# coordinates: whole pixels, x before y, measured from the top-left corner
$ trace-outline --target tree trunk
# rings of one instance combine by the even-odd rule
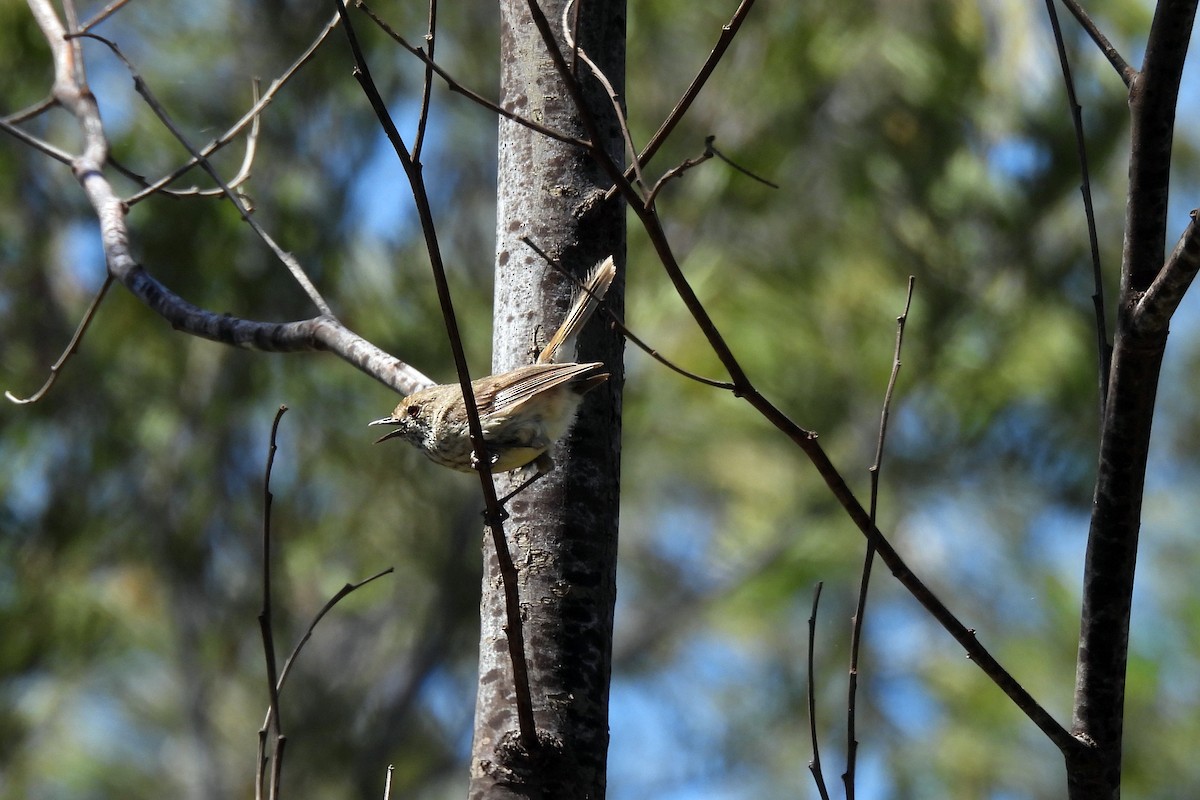
[[[470,797],[603,798],[608,734],[608,697],[617,546],[620,410],[623,341],[598,312],[580,338],[578,361],[605,361],[611,379],[585,397],[575,428],[552,452],[557,469],[509,502],[505,532],[517,570],[528,670],[540,752],[530,755],[519,747],[502,583],[490,537],[485,537],[479,676],[470,785]],[[624,267],[624,210],[620,202],[595,202],[609,184],[602,169],[581,149],[549,139],[503,118],[499,129],[499,183],[493,372],[501,372],[531,362],[531,353],[558,327],[575,291],[574,284],[548,266],[520,238],[526,236],[578,277],[609,254]],[[588,137],[523,0],[501,0],[502,106],[579,139]],[[625,3],[608,0],[582,4],[577,39],[620,93],[624,82]],[[580,63],[580,77],[591,112],[609,138],[603,145],[619,163],[622,146],[611,101]],[[570,64],[572,59],[560,32],[564,2],[540,3]],[[619,275],[604,305],[622,314],[623,279]],[[500,493],[511,489],[522,473],[511,473],[497,482]]]

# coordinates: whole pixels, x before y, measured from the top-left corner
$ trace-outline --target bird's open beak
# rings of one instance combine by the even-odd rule
[[[369,423],[369,426],[386,425],[399,425],[401,421],[390,416],[376,420]],[[403,429],[397,428],[381,437],[374,442],[377,444],[391,438],[402,435]]]

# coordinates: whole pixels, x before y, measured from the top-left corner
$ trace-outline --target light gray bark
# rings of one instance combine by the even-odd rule
[[[526,652],[539,747],[532,755],[519,748],[501,580],[490,538],[486,537],[481,623],[480,672],[471,773],[471,798],[517,797],[596,798],[604,796],[608,730],[608,700],[617,539],[622,340],[601,310],[581,336],[577,360],[606,362],[611,378],[586,396],[574,429],[552,452],[557,469],[508,504],[512,517],[504,525],[518,573]],[[619,200],[596,203],[597,196],[610,185],[603,170],[582,149],[547,138],[502,118],[499,131],[499,185],[493,373],[527,364],[560,322],[575,292],[573,283],[549,267],[520,238],[528,237],[579,278],[606,255],[624,267],[624,209]],[[502,105],[523,116],[583,139],[588,136],[523,0],[501,2]],[[620,92],[624,81],[625,3],[604,1],[584,4],[578,39]],[[606,138],[604,146],[620,164],[621,142],[611,102],[597,84],[581,71],[589,106]],[[564,48],[560,27],[563,2],[541,3]],[[622,314],[623,278],[620,274],[604,305]],[[498,481],[499,492],[512,488],[522,473]]]

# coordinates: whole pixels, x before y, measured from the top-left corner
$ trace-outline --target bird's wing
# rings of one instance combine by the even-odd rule
[[[476,404],[481,415],[503,412],[510,412],[540,393],[578,378],[596,375],[604,366],[602,362],[589,363],[541,364],[528,365],[506,373],[512,379],[485,389],[476,387]],[[496,376],[475,383],[492,383]]]

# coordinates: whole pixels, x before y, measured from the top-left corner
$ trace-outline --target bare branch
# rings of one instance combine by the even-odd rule
[[[96,312],[112,283],[113,277],[109,273],[89,305],[68,344],[66,348],[55,363],[51,366],[49,375],[41,387],[32,395],[26,398],[19,398],[10,391],[5,391],[5,397],[12,403],[20,405],[39,402],[56,381],[60,371],[64,366],[71,356],[75,354],[82,339],[95,316]]]
[[[277,411],[271,429],[265,470],[262,545],[262,603],[258,618],[267,674],[269,703],[267,719],[259,736],[260,746],[265,742],[273,718],[275,735],[272,757],[275,767],[270,796],[275,797],[278,784],[279,767],[282,760],[284,736],[281,724],[277,670],[272,628],[271,581],[271,513],[273,496],[270,490],[270,480],[277,447],[277,433],[282,416],[288,410],[286,405],[281,405]],[[260,757],[256,796],[261,797],[266,759]]]
[[[856,732],[856,704],[862,631],[864,626],[866,605],[875,552],[873,545],[868,541],[865,551],[856,609],[852,621],[851,648],[847,700],[847,733],[846,770],[843,774],[843,783],[847,800],[854,800],[858,743]],[[874,464],[869,468],[870,480],[869,516],[873,524],[877,523],[878,491],[887,431],[894,391],[901,366],[901,356],[904,332],[913,296],[915,277],[910,275],[903,313],[896,319],[897,327],[892,367],[882,404]]]
[[[1080,752],[1067,752],[1068,788],[1070,798],[1115,797],[1119,794],[1130,623],[1150,440],[1167,331],[1163,321],[1192,278],[1191,234],[1187,235],[1179,257],[1166,258],[1165,247],[1172,150],[1180,83],[1197,11],[1197,0],[1157,4],[1146,45],[1143,65],[1130,84],[1129,103],[1131,117],[1129,179],[1126,207],[1120,295],[1108,394],[1102,422],[1097,473],[1083,573],[1082,606],[1072,728],[1089,745]],[[1155,295],[1143,317],[1136,312],[1137,303],[1156,284]],[[1163,275],[1165,263],[1173,264],[1169,275]]]
[[[55,69],[55,77],[52,94],[56,101],[77,119],[84,137],[84,152],[77,160],[73,158],[69,161],[75,168],[77,178],[81,178],[81,162],[90,165],[103,165],[106,161],[108,148],[95,99],[84,83],[77,82],[75,46],[65,42],[66,31],[48,0],[29,0],[30,9],[50,47]]]
[[[143,98],[168,130],[220,187],[222,191],[238,211],[242,218],[275,254],[286,267],[322,315],[332,315],[330,307],[294,257],[282,250],[252,216],[239,195],[233,191],[211,164],[188,140],[151,91],[148,85],[133,65],[114,42],[94,34],[86,33],[78,36],[94,39],[106,45],[123,63],[133,78],[136,90]]]
[[[5,119],[0,119],[0,129],[22,142],[67,165],[71,165],[74,159],[73,155],[43,140],[28,133]]]
[[[193,197],[223,197],[225,192],[221,187],[203,189],[198,186],[178,189],[167,189],[168,185],[200,162],[192,158],[184,165],[152,183],[144,176],[123,164],[110,154],[108,162],[113,168],[143,187],[140,191],[124,201],[129,207],[152,195],[162,195],[178,199]],[[227,184],[230,189],[238,189],[250,179],[259,136],[261,115],[256,114],[251,120],[242,163],[236,175],[229,179]],[[215,140],[199,150],[201,156],[206,157],[232,140],[224,137],[220,140]],[[260,83],[256,78],[252,83],[252,91],[255,107],[260,103]],[[254,209],[246,195],[238,190],[237,197],[246,205],[249,212],[253,213]]]
[[[724,55],[754,5],[754,0],[742,0],[730,20],[723,28],[717,42],[704,63],[678,102],[648,142],[642,152],[635,157],[634,163],[645,165],[651,160],[689,109]],[[606,195],[606,199],[614,195],[618,190],[615,185]],[[631,167],[624,172],[627,178],[634,174]]]
[[[661,190],[671,181],[682,177],[688,171],[714,157],[715,153],[708,145],[712,138],[707,136],[705,151],[699,156],[687,159],[664,173],[655,184],[647,196],[646,201],[646,206],[653,206]]]
[[[809,763],[809,769],[813,777],[822,800],[829,800],[830,796],[825,782],[820,760],[818,732],[816,718],[814,663],[816,624],[820,597],[823,586],[823,582],[818,582],[815,588],[808,625],[807,668],[807,697],[808,717],[812,751],[812,757]]]
[[[439,65],[422,49],[412,45],[369,8],[363,0],[355,0],[355,7],[361,9],[391,38],[400,46],[419,59],[445,82],[450,91],[461,95],[475,103],[505,118],[560,142],[576,145],[585,149],[590,149],[589,143],[572,136],[554,130],[502,107],[463,85]]]
[[[670,361],[658,351],[652,348],[632,332],[608,306],[601,306],[598,311],[607,318],[621,335],[652,358],[683,377],[718,389],[733,390],[733,384],[705,377],[687,370]],[[549,265],[565,277],[579,285],[578,279],[567,271],[562,265],[550,256],[527,236],[523,236],[519,239],[528,246]]]
[[[199,164],[202,158],[207,158],[228,144],[250,125],[252,137],[257,130],[258,120],[263,110],[273,101],[276,95],[313,56],[339,22],[339,17],[335,14],[326,24],[306,49],[284,72],[269,85],[266,91],[237,122],[219,137],[203,147],[195,157],[126,200],[127,205],[132,206],[149,195],[160,192],[168,185]],[[171,194],[184,195],[200,192],[196,189],[186,190],[173,190]],[[251,158],[249,144],[246,158]]]
[[[129,2],[129,0],[114,0],[104,8],[87,21],[80,26],[79,30],[84,33],[102,22]]]
[[[279,689],[282,689],[305,644],[311,639],[317,625],[339,602],[350,594],[366,585],[394,572],[394,567],[389,567],[357,582],[344,584],[321,608],[314,616],[307,627],[303,635],[287,658],[279,674]],[[264,728],[268,723],[264,721]]]
[[[309,624],[303,636],[293,649],[279,674],[280,688],[281,690],[303,647],[311,638],[317,625],[342,599],[366,585],[394,572],[394,567],[389,567],[359,581],[344,584],[320,609]]]
[[[433,70],[431,64],[427,63],[423,80],[421,106],[412,153],[412,157],[415,162],[420,163],[422,148],[428,120],[433,79]],[[425,39],[430,62],[434,60],[437,19],[437,0],[429,0],[428,24]]]
[[[1175,248],[1151,285],[1138,302],[1133,313],[1133,327],[1144,332],[1166,331],[1171,319],[1200,268],[1200,210],[1192,210],[1191,221],[1180,238]]]
[[[27,108],[0,118],[0,122],[12,125],[15,125],[38,116],[58,104],[53,96],[49,96]]]
[[[1197,5],[1196,0],[1160,4],[1156,9],[1142,67],[1130,88],[1129,101],[1131,118],[1129,182],[1122,269],[1122,289],[1145,290],[1155,278],[1165,259],[1166,219],[1169,196],[1169,176],[1180,82],[1191,38]]]
[[[107,144],[94,96],[74,82],[73,50],[64,39],[66,33],[48,0],[31,0],[31,9],[50,46],[55,64],[54,98],[77,119],[86,143],[82,154],[66,157],[96,213],[109,273],[136,297],[180,331],[230,345],[276,352],[328,350],[403,395],[433,383],[426,376],[353,333],[332,316],[324,315],[294,322],[259,322],[206,311],[180,298],[153,277],[132,257],[125,216],[127,208],[102,172],[107,159]]]
[[[776,189],[780,188],[778,184],[760,176],[730,159],[713,146],[716,137],[711,135],[706,138],[706,147],[718,158],[737,171],[758,182],[771,188]]]
[[[394,573],[394,567],[389,567],[360,581],[344,584],[321,608],[309,623],[303,635],[292,650],[279,673],[275,692],[281,692],[304,647],[312,637],[319,622],[343,599],[360,588],[384,576]],[[272,723],[272,717],[277,706],[273,704],[269,706],[260,731],[260,745]],[[260,764],[265,763],[260,748]],[[278,754],[275,761],[277,766],[280,759]]]
[[[161,178],[152,185],[144,178],[118,163],[112,156],[108,162],[127,176],[132,178],[145,188],[125,202],[129,206],[153,194],[160,194],[175,198],[196,197],[220,197],[226,195],[222,187],[203,189],[196,186],[184,189],[169,189],[165,187],[190,167],[199,163],[196,159],[190,160],[186,166],[178,169],[172,173],[172,177]],[[227,180],[227,184],[230,189],[238,189],[250,179],[256,153],[261,124],[261,114],[256,114],[252,119],[250,129],[246,137],[246,147],[241,166],[236,175]],[[218,148],[215,140],[199,150],[200,155],[205,158]],[[260,85],[257,79],[252,84],[252,92],[255,108],[260,102]],[[246,196],[239,191],[237,195],[242,202],[247,203],[247,210],[252,213],[254,209],[248,202]],[[225,138],[221,146],[231,140]]]
[[[1128,64],[1111,43],[1099,29],[1077,0],[1062,0],[1063,4],[1073,15],[1103,53],[1117,72],[1126,86],[1130,87],[1137,74],[1136,70]]]
[[[1081,177],[1081,190],[1088,230],[1093,272],[1093,302],[1097,340],[1099,392],[1101,411],[1106,403],[1112,350],[1107,331],[1102,273],[1097,232],[1096,228],[1081,108],[1077,100],[1069,62],[1057,14],[1053,0],[1045,0],[1063,76],[1076,137],[1076,148],[1080,163]]]
[[[262,544],[262,606],[258,616],[263,642],[267,673],[270,702],[270,708],[273,712],[275,734],[282,737],[282,731],[279,709],[278,680],[272,631],[271,576],[271,515],[273,496],[270,490],[270,480],[277,448],[277,433],[282,418],[288,409],[286,405],[281,405],[274,418],[270,433],[263,488],[264,498]],[[268,720],[273,715],[269,711]]]
[[[779,185],[759,176],[731,160],[714,147],[715,135],[707,135],[705,139],[705,149],[701,156],[688,159],[663,174],[649,194],[646,201],[648,207],[653,205],[658,194],[669,181],[682,177],[685,172],[715,157],[738,171],[760,183],[772,188],[778,189]]]
[[[394,570],[390,567],[357,583],[347,583],[325,603],[310,622],[304,634],[289,655],[282,669],[278,671],[274,642],[272,606],[271,537],[271,515],[273,500],[270,483],[277,446],[277,433],[283,415],[288,409],[286,405],[280,405],[271,427],[264,479],[264,498],[262,544],[262,604],[258,618],[263,645],[268,683],[269,706],[259,733],[258,767],[256,785],[256,798],[263,798],[267,763],[272,762],[269,797],[274,798],[278,796],[286,736],[282,730],[280,696],[286,679],[304,646],[311,638],[317,624],[340,600],[359,588]],[[272,752],[268,757],[266,743],[272,726],[274,731]]]
[[[571,9],[578,9],[575,0],[569,0],[563,7],[562,27],[564,40],[572,50],[573,60],[581,60],[587,65],[593,76],[604,88],[613,107],[624,142],[631,160],[631,166],[636,177],[636,183],[646,189],[648,185],[643,174],[637,151],[621,100],[608,78],[599,67],[575,41],[573,27],[578,24],[577,12],[573,17]],[[573,78],[578,82],[574,62],[571,69]]]

